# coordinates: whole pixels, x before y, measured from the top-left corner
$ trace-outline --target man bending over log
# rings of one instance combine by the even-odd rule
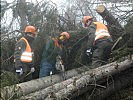
[[[61,59],[62,52],[62,48],[65,44],[66,46],[66,44],[70,37],[69,33],[65,32],[62,32],[59,37],[56,37],[48,39],[47,44],[46,42],[46,46],[44,46],[44,50],[43,51],[41,63],[40,68],[39,78],[47,76],[49,76],[51,73],[51,71],[53,75],[54,74],[58,72],[59,71],[64,71],[64,67],[62,57]]]
[[[84,26],[84,27],[89,29],[88,41],[87,46],[86,54],[87,54],[89,58],[91,54],[92,56],[92,64],[91,68],[95,68],[102,65],[107,64],[107,62],[111,52],[111,48],[113,44],[113,42],[108,30],[108,28],[103,24],[99,22],[94,22],[92,17],[90,16],[84,16],[83,20]]]

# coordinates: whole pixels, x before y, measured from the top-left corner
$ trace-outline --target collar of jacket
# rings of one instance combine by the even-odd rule
[[[55,47],[56,45],[57,47],[62,48],[62,47],[63,46],[59,45],[58,40],[57,38],[54,38]]]
[[[34,38],[28,35],[25,35],[24,38],[26,38],[28,41],[29,42],[31,43],[34,39]]]

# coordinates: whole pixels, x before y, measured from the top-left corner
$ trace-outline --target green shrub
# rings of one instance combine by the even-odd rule
[[[2,71],[1,76],[0,74],[1,84],[1,88],[7,86],[13,85],[17,83],[18,83],[18,79],[17,78],[12,72],[6,71]]]

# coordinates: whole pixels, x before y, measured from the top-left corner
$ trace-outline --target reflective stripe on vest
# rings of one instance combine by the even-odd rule
[[[20,58],[22,62],[31,62],[32,60],[32,55],[31,48],[27,40],[28,39],[25,39],[24,37],[19,40],[24,40],[26,43],[26,50],[22,53],[21,58]]]
[[[110,37],[110,35],[106,26],[103,24],[99,22],[92,22],[97,26],[95,34],[95,41],[106,36]]]

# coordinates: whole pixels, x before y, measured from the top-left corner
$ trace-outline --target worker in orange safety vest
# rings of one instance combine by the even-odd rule
[[[87,56],[92,58],[92,61],[91,68],[95,68],[97,67],[108,63],[108,60],[110,56],[111,50],[113,43],[112,39],[107,27],[102,23],[98,22],[96,22],[92,19],[94,18],[90,16],[84,16],[83,21],[84,27],[88,29],[89,30],[88,41],[86,51]]]
[[[34,39],[37,35],[38,34],[36,28],[33,26],[29,25],[27,26],[26,27],[24,32],[24,36],[18,41],[17,42],[15,46],[14,60],[16,72],[16,74],[20,82],[24,82],[28,81],[32,79],[32,74],[35,70],[35,69],[33,65],[33,52],[34,54],[32,44]]]

